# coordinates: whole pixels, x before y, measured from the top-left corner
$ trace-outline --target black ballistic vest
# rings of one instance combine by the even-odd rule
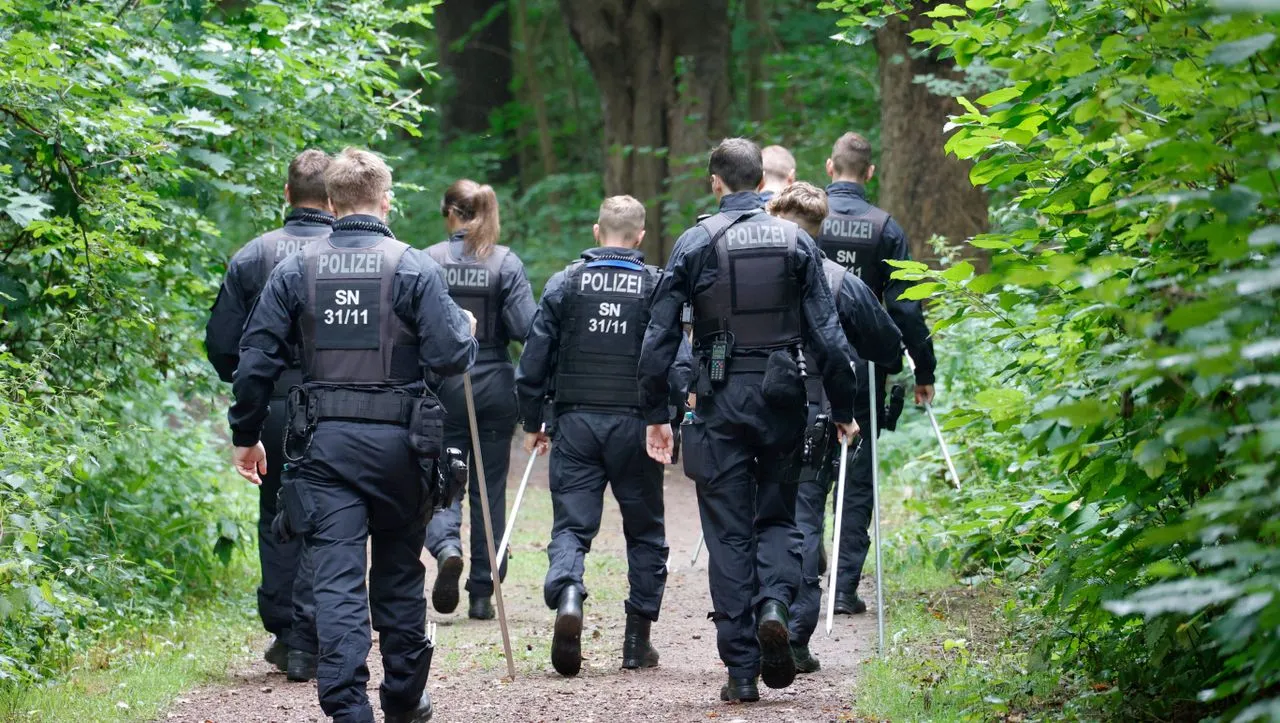
[[[890,217],[888,213],[871,205],[863,215],[850,215],[833,213],[824,220],[818,240],[819,245],[829,258],[858,275],[877,296],[881,297],[888,278],[883,273],[881,262],[880,246],[885,226]]]
[[[478,322],[475,336],[481,349],[501,349],[505,354],[505,345],[498,337],[498,326],[502,313],[501,284],[501,267],[510,250],[503,246],[495,246],[489,256],[482,260],[470,261],[461,261],[450,255],[450,241],[444,241],[429,247],[428,254],[443,267],[451,298],[462,308],[472,313]]]
[[[303,370],[308,381],[345,384],[404,384],[420,378],[417,362],[417,339],[394,312],[392,298],[394,275],[407,244],[377,234],[368,238],[378,242],[365,248],[338,248],[327,242],[310,245],[303,249],[304,275],[308,299],[300,324],[303,350]]]
[[[262,252],[260,257],[258,285],[259,289],[265,288],[268,279],[275,268],[286,258],[314,242],[326,240],[331,232],[331,228],[326,228],[322,234],[310,235],[295,235],[286,227],[269,232],[260,237]],[[277,380],[273,390],[273,396],[280,397],[287,395],[292,387],[302,383],[301,371],[296,367],[300,362],[300,351],[296,348],[291,348],[292,363]]]
[[[736,350],[760,349],[798,345],[802,338],[801,292],[794,279],[793,258],[797,243],[797,225],[768,217],[758,220],[751,218],[760,212],[747,212],[734,221],[730,214],[718,214],[699,223],[711,236],[711,245],[718,261],[717,274],[713,284],[693,298],[695,342],[709,335],[726,332],[731,333]]]
[[[570,266],[566,275],[563,307],[564,321],[556,368],[555,399],[557,404],[582,405],[621,408],[638,408],[637,367],[642,343],[649,316],[650,300],[659,278],[659,269],[627,259],[603,257],[584,263],[580,261]]]

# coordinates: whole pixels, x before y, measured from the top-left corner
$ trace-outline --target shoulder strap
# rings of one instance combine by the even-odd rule
[[[731,211],[718,213],[699,221],[698,226],[703,228],[710,238],[709,243],[713,246],[725,232],[733,225],[743,219],[764,212],[759,208],[740,211]]]

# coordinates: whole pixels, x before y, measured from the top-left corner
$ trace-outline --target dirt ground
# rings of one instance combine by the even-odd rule
[[[444,616],[428,611],[439,626],[429,687],[436,709],[435,721],[558,721],[623,723],[628,721],[803,722],[852,720],[850,708],[858,666],[875,652],[875,614],[837,618],[831,638],[820,627],[810,646],[823,663],[821,672],[801,677],[788,689],[771,690],[761,685],[762,701],[752,704],[725,704],[718,699],[725,672],[716,652],[714,627],[705,617],[710,610],[705,551],[694,568],[689,565],[700,534],[693,484],[672,467],[665,481],[667,530],[671,566],[661,618],[653,627],[654,644],[662,656],[659,668],[628,672],[619,668],[626,590],[626,564],[620,517],[609,493],[601,531],[587,560],[583,671],[577,678],[563,679],[550,666],[549,653],[554,613],[542,603],[541,585],[546,569],[545,546],[549,537],[551,514],[545,459],[538,460],[517,522],[508,577],[503,588],[517,671],[515,681],[507,681],[498,622],[467,619],[465,594],[457,612]],[[162,720],[185,723],[306,723],[328,721],[319,708],[314,683],[293,684],[263,661],[253,659],[234,672],[227,684],[192,691],[177,700]],[[526,455],[513,449],[508,505],[512,504]],[[369,688],[375,707],[380,673],[374,640]],[[426,555],[429,585],[435,576],[434,562]],[[874,599],[873,589],[865,589],[863,599]]]

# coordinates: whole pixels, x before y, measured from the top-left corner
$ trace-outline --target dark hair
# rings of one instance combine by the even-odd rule
[[[871,166],[872,154],[872,149],[868,140],[860,134],[853,132],[847,132],[834,143],[831,157],[832,163],[837,174],[843,176],[851,176],[858,179],[864,179]]]
[[[329,197],[326,187],[325,174],[331,161],[330,157],[321,150],[308,149],[296,156],[288,166],[287,183],[289,188],[291,204],[295,206],[311,202],[317,203],[322,207],[327,205]]]
[[[471,179],[461,179],[452,184],[446,191],[441,204],[441,214],[447,217],[451,213],[463,223],[465,252],[477,258],[484,258],[488,256],[497,242],[500,230],[498,201],[492,186],[479,184]]]
[[[744,138],[729,138],[723,140],[711,154],[708,165],[708,170],[711,175],[719,176],[730,192],[754,190],[760,185],[763,175],[763,164],[761,150],[754,142]]]

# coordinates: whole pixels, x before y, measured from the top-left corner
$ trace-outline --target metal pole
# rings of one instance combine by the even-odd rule
[[[923,406],[931,422],[932,427],[938,441],[954,487],[958,490],[962,487],[955,467],[934,412],[930,403],[925,403]],[[915,364],[908,353],[906,357],[910,369],[914,374],[915,370]]]
[[[499,560],[503,559],[512,535],[516,518],[535,462],[538,456],[536,449],[532,452],[521,480],[513,506],[508,518],[501,542],[498,547],[496,555]],[[546,427],[544,423],[540,429],[545,433]]]
[[[883,656],[885,649],[883,586],[884,571],[882,557],[879,492],[878,438],[878,412],[879,400],[875,389],[876,381],[875,363],[868,361],[868,367],[870,398],[870,440],[872,461],[873,519],[876,566],[876,599],[879,651],[879,655]]]
[[[475,464],[481,500],[486,545],[491,567],[492,582],[494,587],[497,611],[500,625],[509,678],[515,679],[515,668],[501,588],[500,569],[496,552],[484,468],[481,451],[471,377],[469,372],[463,375],[464,387],[472,445],[472,454]]]
[[[848,466],[849,442],[847,439],[841,441],[841,458],[837,485],[832,549],[829,558],[829,566],[826,627],[826,632],[829,637],[833,628],[835,600],[838,587],[837,582],[837,576],[843,512],[843,506]]]
[[[700,535],[699,541],[694,554],[690,563],[691,567],[695,566],[702,550],[705,544],[705,532]]]

